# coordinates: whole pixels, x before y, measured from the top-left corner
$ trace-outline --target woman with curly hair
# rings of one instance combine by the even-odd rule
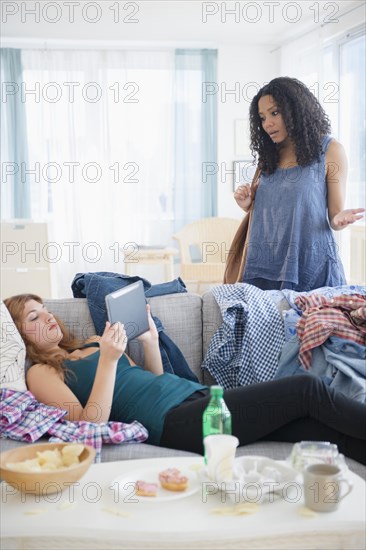
[[[253,99],[250,108],[251,151],[258,161],[260,175],[256,183],[255,203],[253,199],[253,188],[248,184],[240,186],[233,195],[240,207],[246,212],[253,208],[249,240],[243,276],[241,280],[265,290],[286,288],[298,291],[306,291],[325,286],[338,286],[346,283],[343,268],[337,252],[337,247],[332,230],[340,230],[362,217],[363,208],[344,210],[347,162],[343,146],[329,135],[331,130],[329,119],[317,99],[303,83],[294,78],[278,77],[262,87]]]

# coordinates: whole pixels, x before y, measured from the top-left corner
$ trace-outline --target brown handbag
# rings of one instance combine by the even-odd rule
[[[242,282],[245,263],[247,255],[248,243],[251,224],[252,219],[255,195],[259,184],[260,168],[257,168],[251,184],[252,196],[252,203],[246,215],[242,221],[233,239],[227,256],[223,284],[232,284],[238,282]]]

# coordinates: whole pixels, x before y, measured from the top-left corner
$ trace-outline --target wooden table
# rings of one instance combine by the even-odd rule
[[[130,243],[129,246],[125,246],[122,250],[124,257],[125,274],[132,275],[136,271],[136,267],[140,264],[156,264],[164,266],[165,281],[170,281],[174,279],[174,256],[178,254],[178,249],[166,247],[165,248],[151,247],[144,247],[140,246],[135,243]]]

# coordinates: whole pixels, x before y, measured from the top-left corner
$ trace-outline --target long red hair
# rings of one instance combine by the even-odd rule
[[[65,358],[63,354],[59,352],[48,352],[39,349],[35,343],[30,341],[24,333],[22,329],[23,321],[23,314],[25,306],[28,301],[33,300],[43,305],[43,301],[38,295],[30,294],[21,294],[5,299],[4,303],[8,310],[19,332],[22,337],[26,347],[26,357],[34,364],[45,364],[55,368],[60,375],[64,376],[66,370],[64,366],[64,362]],[[62,321],[56,316],[54,316],[61,330],[63,337],[59,345],[60,348],[67,351],[72,351],[82,346],[83,342],[75,338]]]

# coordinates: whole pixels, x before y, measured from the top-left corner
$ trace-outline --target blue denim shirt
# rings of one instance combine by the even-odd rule
[[[318,376],[328,385],[357,401],[366,402],[366,347],[351,341],[346,340],[333,335],[327,339],[323,345],[317,347],[312,350],[312,367],[310,371],[305,371],[302,366],[298,357],[300,347],[300,343],[297,335],[284,344],[281,354],[278,369],[274,379],[300,374],[309,374]]]
[[[105,296],[114,291],[141,280],[143,284],[146,297],[151,297],[177,293],[183,293],[187,292],[186,287],[182,279],[179,277],[170,282],[153,285],[147,280],[138,276],[131,276],[110,272],[93,272],[89,273],[80,273],[76,274],[72,282],[71,289],[75,298],[86,298],[88,302],[90,312],[97,334],[102,335],[107,319],[107,313],[105,303]],[[153,316],[159,335],[159,345],[163,366],[164,372],[169,372],[186,379],[198,382],[196,375],[192,372],[182,353],[176,344],[165,334],[163,325],[157,317]]]

